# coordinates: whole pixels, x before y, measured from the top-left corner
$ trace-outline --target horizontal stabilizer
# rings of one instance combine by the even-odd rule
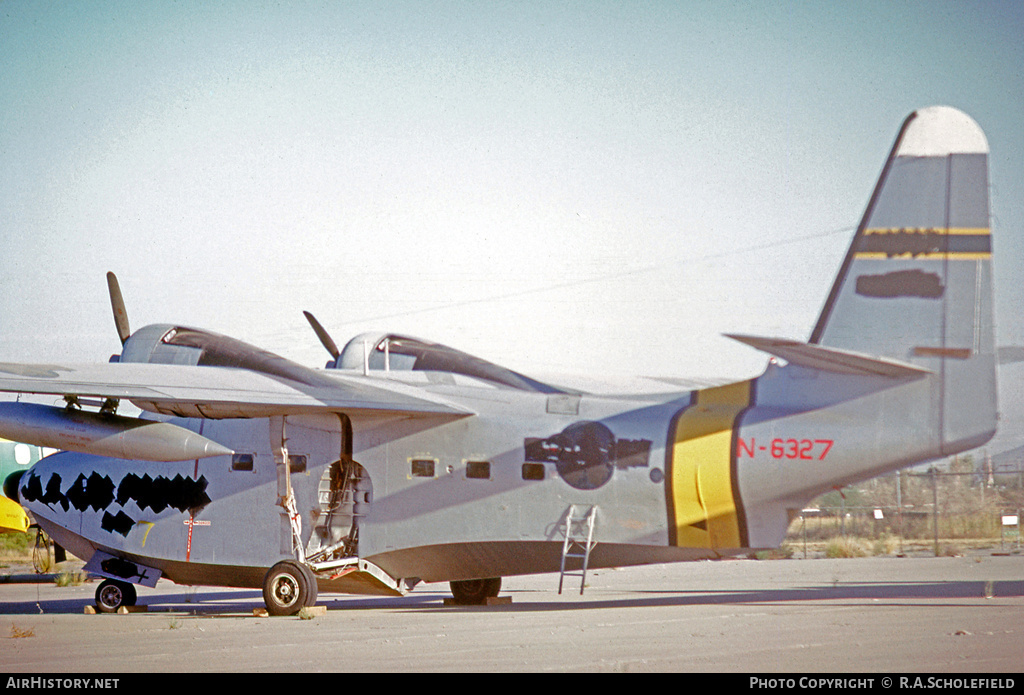
[[[920,378],[933,372],[911,364],[887,358],[882,358],[840,349],[786,339],[727,334],[726,336],[783,359],[790,363],[803,367],[844,374],[884,376],[890,378]]]

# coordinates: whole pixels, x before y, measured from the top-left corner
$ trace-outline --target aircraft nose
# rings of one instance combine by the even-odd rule
[[[46,492],[40,486],[50,468],[45,456],[23,469],[10,474],[3,481],[3,492],[7,497],[16,502],[27,511],[32,507],[37,507],[33,503],[40,500]],[[42,510],[36,510],[32,513],[37,513]]]

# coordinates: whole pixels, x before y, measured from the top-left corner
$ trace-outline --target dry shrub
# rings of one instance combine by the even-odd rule
[[[826,546],[825,553],[825,557],[830,558],[842,558],[867,557],[872,555],[871,545],[867,541],[857,538],[846,536],[841,536],[830,540]]]

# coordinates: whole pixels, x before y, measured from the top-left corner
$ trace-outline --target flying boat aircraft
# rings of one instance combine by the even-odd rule
[[[448,582],[457,602],[480,602],[499,593],[502,576],[558,572],[561,580],[596,568],[728,557],[779,545],[797,511],[823,491],[982,445],[996,430],[996,385],[986,138],[974,120],[951,107],[929,107],[911,114],[903,124],[809,340],[730,335],[773,356],[760,377],[722,385],[619,395],[597,394],[535,379],[439,344],[393,333],[357,336],[340,349],[313,316],[306,316],[332,357],[326,368],[313,369],[226,336],[177,324],[150,325],[132,333],[116,278],[107,276],[122,352],[109,364],[0,364],[0,391],[63,396],[65,408],[19,402],[0,404],[0,436],[64,450],[41,460],[13,481],[21,501],[51,537],[106,578],[96,591],[97,605],[106,612],[135,601],[135,584],[154,585],[161,577],[182,584],[261,588],[270,614],[294,614],[326,591],[400,596],[421,582]],[[143,418],[116,413],[123,399],[145,411]]]

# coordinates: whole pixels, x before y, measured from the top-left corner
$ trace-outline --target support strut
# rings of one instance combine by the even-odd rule
[[[277,503],[282,509],[282,515],[286,518],[291,537],[291,546],[290,551],[300,563],[306,563],[305,553],[301,539],[301,522],[291,484],[289,455],[287,445],[286,416],[273,416],[269,420],[271,448],[274,456],[278,476],[278,499]]]

